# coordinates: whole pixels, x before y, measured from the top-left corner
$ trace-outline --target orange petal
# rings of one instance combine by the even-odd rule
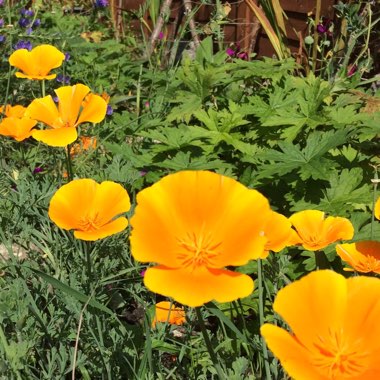
[[[288,244],[292,234],[291,223],[286,217],[276,212],[272,212],[270,219],[265,227],[264,233],[268,240],[265,247],[266,250],[271,250],[275,252],[278,252],[284,249]]]
[[[76,230],[74,233],[75,238],[88,241],[93,241],[101,239],[115,234],[124,231],[128,225],[128,219],[124,217],[120,217],[102,226],[98,229],[91,231]]]
[[[155,307],[155,314],[154,319],[152,323],[153,328],[157,322],[161,322],[166,323],[180,325],[186,322],[185,313],[184,309],[180,307],[175,307],[171,302],[167,301],[162,301],[157,303]]]
[[[251,259],[259,257],[263,253],[266,239],[263,235],[264,227],[270,216],[270,210],[268,202],[259,192],[247,188],[233,179],[214,173],[206,171],[184,171],[166,176],[152,186],[140,192],[137,196],[137,206],[131,221],[132,228],[131,239],[132,254],[137,260],[145,262],[149,261],[159,263],[173,268],[180,267],[183,261],[180,257],[186,246],[203,246],[204,251],[212,250],[216,253],[207,267],[220,268],[229,265],[243,265]]]
[[[79,229],[81,225],[81,219],[89,213],[92,206],[96,191],[99,186],[93,179],[79,179],[78,180],[74,180],[64,185],[58,189],[51,199],[48,213],[51,220],[61,228],[68,230],[73,229]]]
[[[277,326],[268,324],[264,324],[260,330],[269,348],[280,361],[282,366],[291,377],[296,380],[329,380],[324,376],[320,375],[314,368],[310,362],[310,359],[307,350],[290,334],[288,332]]]
[[[4,112],[4,106],[1,106],[0,109],[0,113],[4,113],[6,117],[12,117],[21,118],[23,117],[26,110],[26,108],[20,105],[10,106],[12,105],[6,105],[5,110]]]
[[[355,243],[347,244],[340,244],[336,246],[336,251],[339,256],[345,261],[350,264],[352,268],[359,272],[366,273],[372,272],[380,274],[380,242],[374,241],[364,241]]]
[[[52,129],[42,130],[34,130],[32,133],[32,137],[38,141],[42,141],[48,145],[55,147],[65,147],[73,142],[77,139],[77,131],[75,127],[65,127],[63,128]]]
[[[49,74],[49,71],[62,65],[65,55],[52,45],[40,45],[29,51],[25,49],[21,49],[17,50],[10,56],[9,61],[10,65],[19,68],[22,72],[17,72],[16,76],[21,78],[38,79],[51,79],[55,78],[55,74]]]
[[[52,45],[45,44],[37,46],[31,50],[30,54],[30,58],[34,63],[35,67],[41,75],[47,76],[52,69],[60,67],[65,59],[65,55]]]
[[[20,72],[16,72],[15,75],[18,78],[34,80],[51,80],[55,78],[56,78],[57,75],[56,74],[38,75],[36,74],[32,75],[28,75]]]
[[[170,297],[182,304],[193,307],[200,306],[212,300],[220,302],[229,302],[248,295],[252,293],[254,286],[253,281],[249,276],[232,271],[217,269],[203,269],[195,271],[191,271],[179,269],[172,269],[162,266],[155,266],[157,267],[148,268],[144,276],[144,282],[147,288],[156,293]]]
[[[289,219],[296,230],[305,249],[313,251],[319,250],[340,239],[351,239],[354,233],[354,229],[351,223],[348,219],[339,217],[329,217],[325,220],[323,211],[313,210],[306,210],[293,214]]]
[[[350,341],[354,342],[360,338],[363,343],[363,348],[372,355],[371,366],[380,369],[379,356],[374,353],[379,352],[380,348],[379,335],[380,337],[380,326],[379,322],[380,316],[380,279],[363,276],[358,276],[347,279],[348,291],[348,302],[350,306],[349,312],[346,315],[345,323],[343,325],[344,329],[350,337]]]
[[[315,337],[318,335],[324,336],[329,335],[330,330],[340,329],[343,323],[347,306],[347,285],[344,277],[330,270],[320,270],[309,274],[301,279],[292,283],[279,291],[272,308],[286,321],[296,336],[301,339],[303,344],[310,349],[314,347]]]
[[[374,213],[375,217],[378,219],[380,219],[380,197],[379,197],[376,202],[375,204]]]
[[[16,67],[25,73],[30,73],[32,72],[34,67],[33,63],[30,59],[30,52],[26,49],[18,49],[11,54],[9,58],[9,64],[12,66]]]
[[[59,100],[58,106],[60,115],[64,123],[68,123],[68,125],[72,126],[76,126],[79,113],[83,100],[88,93],[90,92],[90,88],[82,84],[78,84],[71,86],[64,86],[57,89],[55,91]]]
[[[37,121],[26,118],[19,118],[9,117],[3,119],[0,124],[0,135],[10,136],[14,138],[14,139],[18,141],[22,141],[32,135],[32,129],[37,123]]]
[[[79,124],[84,122],[99,123],[105,118],[107,109],[107,103],[104,99],[97,95],[89,94],[84,105],[76,124]]]
[[[104,181],[97,187],[93,202],[92,211],[93,214],[97,214],[97,220],[100,225],[105,224],[109,222],[114,218],[119,215],[127,212],[130,208],[130,201],[129,196],[127,192],[120,184],[110,181]]]
[[[27,108],[25,112],[25,116],[29,117],[32,119],[37,120],[53,128],[61,128],[65,126],[64,122],[61,120],[59,112],[51,96],[50,95],[45,97],[34,99],[31,103]]]

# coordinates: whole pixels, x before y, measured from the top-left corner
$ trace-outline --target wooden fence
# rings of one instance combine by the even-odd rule
[[[224,36],[224,41],[226,45],[234,43],[240,44],[242,50],[249,52],[254,51],[260,56],[271,56],[274,52],[269,40],[259,24],[252,11],[249,9],[244,0],[236,0],[224,1],[222,0],[222,4],[228,9],[230,8],[226,22],[223,26]],[[279,0],[287,16],[286,27],[289,45],[295,52],[300,45],[299,38],[299,32],[304,37],[307,32],[307,18],[315,13],[316,0]],[[115,20],[121,23],[123,19],[128,19],[130,23],[127,27],[139,33],[142,29],[148,34],[147,28],[141,28],[141,24],[136,17],[138,9],[144,4],[146,0],[115,0],[112,1]],[[216,5],[201,5],[201,0],[191,0],[191,5],[193,10],[197,9],[194,19],[198,30],[206,28],[215,9]],[[184,11],[183,0],[172,0],[170,16],[166,27],[169,37],[178,20],[180,13]],[[337,2],[334,0],[322,0],[321,15],[328,18],[332,19],[334,15],[334,10],[333,5]],[[144,22],[151,24],[148,13],[144,14]],[[122,12],[128,12],[128,18],[123,17]],[[126,27],[126,25],[118,25],[121,27]]]

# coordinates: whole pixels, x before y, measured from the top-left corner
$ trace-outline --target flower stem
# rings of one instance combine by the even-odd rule
[[[69,183],[72,179],[73,181],[73,171],[71,157],[70,153],[71,147],[70,143],[66,148],[66,156],[67,174],[68,181]]]
[[[45,80],[42,80],[40,81],[41,85],[41,93],[42,97],[45,97]]]
[[[259,317],[260,325],[261,327],[264,323],[264,294],[263,283],[262,264],[262,260],[258,259],[257,263],[258,273],[258,277],[257,281],[258,283],[259,301]],[[271,374],[269,364],[269,360],[267,347],[265,342],[263,338],[261,336],[262,344],[262,349],[263,353],[265,370],[266,376],[266,380],[271,380]]]
[[[316,251],[314,252],[315,256],[316,268],[318,270],[325,269],[329,269],[330,265],[326,255],[323,251]]]
[[[196,307],[195,309],[197,317],[203,337],[208,351],[211,359],[216,370],[219,378],[221,380],[226,380],[226,378],[220,366],[218,359],[214,350],[207,332],[203,318],[201,312],[200,307]]]
[[[376,196],[377,186],[379,182],[378,174],[377,170],[377,166],[374,166],[375,171],[374,172],[374,177],[371,181],[373,184],[373,196],[372,209],[371,224],[370,235],[370,239],[373,240],[374,231],[373,230],[375,219],[375,212]]]

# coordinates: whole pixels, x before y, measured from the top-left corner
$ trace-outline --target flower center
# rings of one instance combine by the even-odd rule
[[[181,267],[188,268],[191,270],[199,269],[201,267],[215,267],[215,259],[219,254],[218,249],[222,243],[221,242],[215,243],[212,239],[211,234],[206,234],[203,230],[199,233],[189,233],[182,239],[178,239],[178,243],[181,249],[177,255],[177,259],[181,262]]]
[[[359,347],[361,341],[353,342],[349,342],[342,328],[340,331],[330,331],[330,334],[326,337],[319,336],[319,342],[314,345],[318,349],[318,354],[312,360],[312,362],[323,375],[330,379],[338,379],[355,377],[365,372],[367,367],[366,362],[367,354],[363,347]]]
[[[367,259],[365,262],[361,263],[361,265],[364,269],[366,271],[371,272],[375,272],[380,270],[380,260],[374,257],[369,255],[368,257],[367,255]]]
[[[94,231],[98,230],[101,226],[101,224],[99,218],[98,213],[97,213],[93,215],[88,215],[82,218],[81,219],[79,223],[79,227],[78,229],[82,231]]]

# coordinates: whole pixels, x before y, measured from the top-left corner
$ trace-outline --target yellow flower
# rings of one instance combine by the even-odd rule
[[[90,88],[82,84],[78,84],[73,86],[65,86],[58,88],[55,92],[58,98],[58,108],[55,104],[51,96],[35,99],[27,108],[25,115],[35,120],[37,120],[47,125],[50,129],[40,130],[36,130],[31,134],[36,140],[41,141],[51,146],[63,147],[75,141],[78,136],[76,127],[80,124],[86,122],[98,123],[103,120],[106,114],[107,104],[100,96],[90,94]]]
[[[351,223],[348,219],[340,217],[334,217],[330,216],[326,218],[324,212],[316,210],[305,210],[294,214],[289,219],[296,231],[297,235],[293,235],[292,242],[295,244],[301,244],[307,250],[314,251],[322,249],[330,244],[342,239],[347,240],[352,239],[354,233],[354,229]]]
[[[372,272],[380,274],[380,242],[374,241],[362,241],[357,243],[345,244],[337,244],[336,249],[337,254],[341,257],[341,259],[349,263],[354,270],[359,272],[366,273]],[[350,271],[353,269],[347,268],[345,268],[346,271]]]
[[[257,191],[247,188],[233,179],[207,171],[184,171],[166,176],[152,186],[141,191],[137,196],[137,204],[134,215],[131,220],[131,252],[135,259],[142,262],[153,262],[159,265],[147,269],[144,278],[145,285],[152,291],[172,298],[178,302],[192,307],[199,306],[214,299],[220,302],[226,302],[247,296],[253,291],[253,281],[249,276],[225,269],[226,266],[238,266],[246,264],[249,260],[261,257],[265,249],[266,239],[264,235],[264,227],[272,214],[267,199]]]
[[[376,202],[375,205],[374,214],[377,219],[380,219],[380,197],[379,197]]]
[[[156,323],[160,322],[178,325],[181,325],[186,322],[185,313],[184,309],[180,307],[176,307],[168,301],[163,301],[156,304],[155,309],[155,314],[154,319],[152,323],[152,327],[155,327]]]
[[[278,358],[290,377],[296,380],[375,380],[380,379],[380,363],[379,359],[380,349],[380,279],[361,276],[346,279],[341,275],[329,270],[321,270],[312,273],[280,290],[273,305],[274,310],[285,320],[291,332],[277,326],[265,323],[261,328],[261,332],[273,354]]]
[[[128,226],[128,220],[120,215],[126,212],[130,209],[130,202],[128,193],[121,185],[110,181],[106,181],[99,184],[91,179],[79,179],[74,180],[63,186],[54,194],[50,202],[49,209],[49,216],[53,222],[63,229],[68,230],[74,230],[74,236],[79,239],[86,240],[98,240],[122,231]]]
[[[28,118],[6,117],[0,123],[0,135],[9,136],[13,138],[18,141],[22,141],[31,136],[33,131],[34,126],[37,124],[37,121]]]
[[[57,74],[48,74],[52,69],[60,67],[65,58],[64,54],[52,45],[41,45],[32,49],[30,52],[26,49],[19,49],[13,52],[9,58],[9,64],[21,70],[21,72],[16,72],[16,77],[21,78],[25,78],[35,80],[43,80],[45,79],[50,80],[55,78]]]

